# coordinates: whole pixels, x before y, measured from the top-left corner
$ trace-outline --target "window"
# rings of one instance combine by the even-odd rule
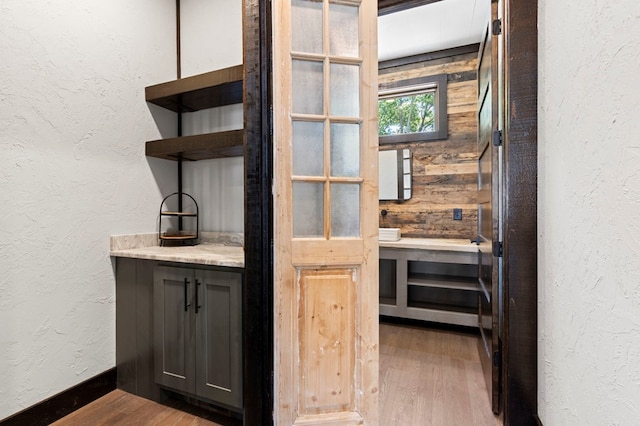
[[[379,89],[378,113],[379,125],[379,143],[383,144],[444,139],[448,138],[447,119],[447,74],[435,75],[437,76],[422,77],[381,85]]]

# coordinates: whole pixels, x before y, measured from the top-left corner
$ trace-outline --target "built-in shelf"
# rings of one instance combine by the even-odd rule
[[[239,65],[189,77],[183,78],[168,82],[146,87],[145,92],[145,99],[149,102],[175,112],[191,112],[220,106],[243,103],[243,65]]]
[[[417,274],[415,275],[410,275],[407,281],[407,285],[458,290],[479,291],[478,279],[474,277],[470,277],[447,275],[425,274]]]
[[[408,304],[408,308],[416,308],[431,311],[445,311],[447,315],[448,313],[461,314],[465,314],[470,316],[472,321],[473,321],[471,325],[476,325],[477,319],[477,308],[468,307],[451,304],[443,304],[423,302],[412,301]]]
[[[396,304],[396,300],[395,298],[381,297],[379,299],[379,303],[382,304],[386,305],[395,306]]]
[[[192,161],[215,158],[244,156],[243,130],[229,131],[188,136],[150,141],[146,143],[146,155],[153,157],[171,160],[176,160],[180,159]]]
[[[435,248],[419,247],[406,242],[408,247],[399,248],[381,247],[379,253],[380,257],[379,270],[379,311],[381,315],[402,318],[472,327],[478,326],[478,294],[483,291],[478,284],[477,271],[477,253],[468,250],[467,241],[448,241],[444,240],[434,244]]]
[[[145,97],[146,101],[178,113],[191,112],[221,106],[242,103],[243,91],[243,64],[232,67],[226,68],[151,86],[145,87]],[[195,161],[205,159],[244,156],[243,130],[228,131],[202,134],[150,141],[146,142],[146,155],[163,159]]]

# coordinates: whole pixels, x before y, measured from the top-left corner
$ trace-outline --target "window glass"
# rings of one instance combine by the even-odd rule
[[[435,89],[430,89],[423,92],[381,97],[378,102],[379,135],[392,135],[412,133],[431,132],[436,130],[436,113],[435,100],[436,96]]]
[[[324,234],[324,183],[293,182],[293,231],[294,237],[322,237]]]
[[[331,237],[356,237],[360,236],[360,222],[359,218],[360,208],[360,184],[331,184]]]

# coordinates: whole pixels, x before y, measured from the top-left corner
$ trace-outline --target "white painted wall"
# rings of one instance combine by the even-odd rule
[[[539,238],[539,415],[544,425],[637,425],[640,418],[640,215],[640,57],[640,2],[633,0],[611,2],[592,0],[541,0],[539,7]]]
[[[182,76],[185,77],[241,64],[243,60],[242,39],[242,0],[181,0],[181,56]]]
[[[144,158],[144,141],[161,137],[144,99],[144,86],[175,77],[174,1],[149,0],[58,0],[45,2],[36,0],[1,0],[0,11],[0,212],[0,420],[115,366],[115,283],[109,252],[109,235],[155,231],[160,195],[175,190],[175,176],[164,168],[164,161]]]

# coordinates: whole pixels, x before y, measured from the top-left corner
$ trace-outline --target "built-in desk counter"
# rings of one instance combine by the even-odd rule
[[[477,273],[478,250],[476,245],[469,240],[457,239],[435,239],[403,238],[398,241],[383,241],[379,242],[380,252],[380,315],[468,326],[476,326],[478,322],[478,296],[480,290]]]

